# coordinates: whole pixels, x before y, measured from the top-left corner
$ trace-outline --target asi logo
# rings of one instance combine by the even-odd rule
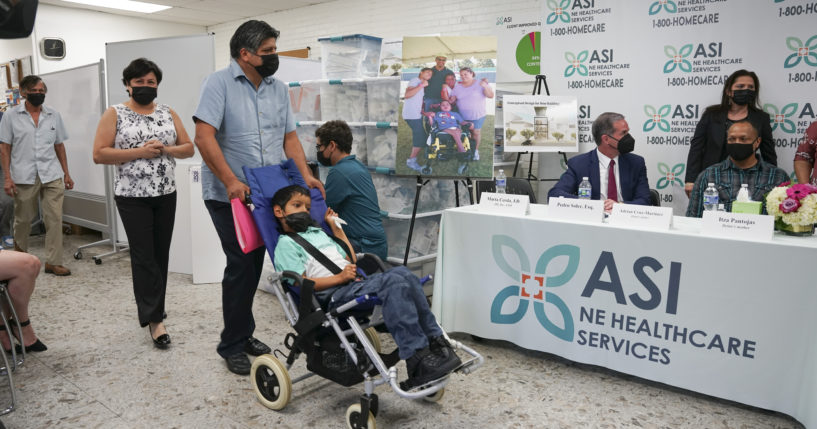
[[[570,6],[570,0],[547,0],[547,4],[548,8],[552,11],[548,16],[546,20],[547,24],[552,24],[559,20],[565,23],[570,23],[571,19],[566,9]]]
[[[685,72],[691,72],[692,68],[692,64],[687,58],[692,52],[693,46],[691,43],[686,45],[682,46],[680,50],[676,50],[676,48],[670,45],[666,45],[664,48],[664,53],[671,59],[665,64],[663,69],[664,73],[670,73],[674,71],[676,67]]]
[[[663,189],[669,186],[673,186],[677,185],[683,187],[684,183],[680,178],[685,170],[685,164],[681,163],[677,164],[671,168],[666,163],[660,162],[658,164],[658,170],[662,177],[657,182],[656,187],[659,189]]]
[[[588,51],[584,50],[579,53],[578,56],[569,51],[565,52],[565,58],[570,65],[568,65],[564,72],[564,77],[570,77],[575,73],[582,76],[588,76],[588,68],[583,63],[588,59],[589,55]]]
[[[798,110],[798,103],[790,103],[784,106],[780,110],[776,105],[768,103],[770,104],[764,104],[763,110],[770,115],[770,124],[773,132],[778,126],[783,131],[787,133],[795,133],[796,131],[795,123],[791,119]]]
[[[511,23],[512,21],[512,17],[501,17],[501,16],[497,18],[496,25],[498,26],[503,25],[507,23]]]
[[[785,59],[784,64],[784,68],[792,68],[798,65],[802,61],[811,66],[817,67],[817,35],[811,36],[804,44],[798,37],[788,37],[786,40],[787,47],[794,52]]]
[[[665,132],[670,132],[670,125],[666,118],[670,115],[671,110],[671,106],[668,104],[660,107],[657,112],[653,106],[649,105],[644,105],[644,111],[649,119],[643,124],[643,131],[647,132],[652,130],[656,127]]]
[[[649,15],[655,15],[659,13],[662,9],[669,13],[676,13],[678,10],[677,4],[672,0],[658,0],[651,4],[649,8]]]
[[[550,292],[551,288],[562,286],[569,282],[577,272],[580,254],[579,247],[571,245],[556,245],[546,250],[539,258],[532,271],[530,260],[521,245],[512,237],[505,235],[493,235],[492,240],[492,253],[497,266],[514,282],[520,282],[503,288],[493,300],[490,313],[491,322],[498,324],[514,324],[522,320],[532,303],[534,313],[539,323],[549,332],[563,341],[572,342],[575,334],[573,317],[564,301],[554,293]],[[546,276],[549,263],[559,257],[567,257],[568,261],[562,273],[554,276]],[[552,304],[560,311],[564,327],[560,327],[550,320],[545,311],[545,302]],[[518,298],[518,306],[512,313],[502,313],[503,304],[510,298]],[[511,250],[517,257],[510,260],[518,261],[519,267],[513,267],[505,257],[503,250]]]

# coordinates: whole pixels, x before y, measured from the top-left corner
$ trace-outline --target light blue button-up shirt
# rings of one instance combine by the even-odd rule
[[[247,183],[241,167],[247,166],[252,168],[277,164],[286,160],[283,146],[285,134],[295,130],[295,123],[288,95],[288,86],[283,82],[272,77],[264,78],[257,90],[233,58],[227,68],[212,73],[203,83],[199,103],[193,118],[210,124],[217,130],[216,139],[229,167],[239,180]],[[201,175],[203,199],[229,202],[224,184],[202,163]]]
[[[44,104],[36,127],[33,118],[25,108],[24,102],[6,111],[0,122],[0,143],[11,145],[10,172],[12,180],[17,184],[29,185],[34,184],[38,175],[41,183],[46,183],[63,178],[64,173],[57,157],[54,145],[64,142],[68,137],[60,113]]]

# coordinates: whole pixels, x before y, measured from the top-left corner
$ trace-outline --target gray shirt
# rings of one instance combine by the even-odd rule
[[[33,118],[25,108],[25,103],[21,103],[6,112],[0,121],[0,143],[11,145],[10,173],[13,181],[17,184],[27,185],[34,184],[38,175],[41,183],[46,183],[62,178],[64,174],[53,145],[61,143],[68,138],[61,116],[57,111],[43,104],[37,126],[35,126]]]

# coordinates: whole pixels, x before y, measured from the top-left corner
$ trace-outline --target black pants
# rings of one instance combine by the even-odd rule
[[[130,197],[116,196],[115,201],[127,236],[131,260],[134,293],[137,306],[139,323],[143,328],[151,322],[155,323],[162,322],[165,304],[170,243],[174,226],[177,195],[173,193],[156,197]]]
[[[247,339],[252,336],[255,326],[252,310],[253,300],[260,278],[263,266],[265,247],[263,246],[247,254],[243,253],[237,241],[231,207],[229,204],[213,200],[204,200],[218,235],[226,258],[226,265],[222,282],[222,298],[224,329],[221,333],[221,340],[216,351],[224,358],[243,351]]]

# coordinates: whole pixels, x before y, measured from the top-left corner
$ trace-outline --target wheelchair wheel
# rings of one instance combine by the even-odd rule
[[[256,358],[253,362],[250,377],[256,396],[263,405],[274,410],[281,410],[287,405],[291,397],[292,383],[286,367],[275,357],[269,354],[264,354]]]
[[[441,389],[434,393],[430,395],[425,396],[423,399],[425,401],[435,403],[440,401],[444,395],[445,391],[445,388],[441,388]]]
[[[366,329],[365,328],[364,332],[367,338],[377,353],[381,353],[382,345],[378,333],[374,327],[370,327]]]
[[[422,174],[429,175],[432,173],[432,167],[431,167],[427,165],[422,167],[421,172]]]
[[[349,429],[376,429],[376,425],[375,418],[370,410],[366,426],[359,425],[357,421],[359,417],[361,410],[361,405],[358,403],[350,405],[347,409],[346,414],[346,424]]]

